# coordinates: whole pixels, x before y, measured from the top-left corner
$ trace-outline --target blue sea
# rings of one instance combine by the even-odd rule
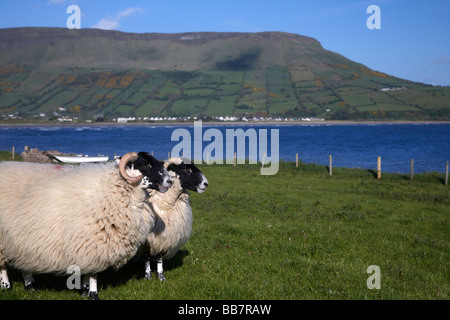
[[[294,161],[297,152],[300,160],[306,163],[313,163],[327,165],[331,154],[333,161],[333,167],[345,167],[369,169],[376,169],[378,156],[382,158],[382,172],[391,172],[408,173],[410,169],[410,159],[414,159],[414,172],[445,172],[445,162],[450,160],[450,123],[434,124],[319,124],[241,125],[212,125],[203,123],[201,136],[210,129],[217,129],[223,134],[223,156],[225,160],[226,129],[241,129],[246,132],[250,129],[256,133],[258,138],[267,130],[268,157],[271,152],[271,137],[277,129],[279,136],[279,160]],[[42,150],[57,150],[64,153],[86,154],[92,156],[99,154],[113,156],[132,151],[142,151],[153,152],[157,158],[164,159],[181,140],[171,141],[172,133],[179,128],[191,133],[192,149],[194,145],[194,133],[193,126],[164,125],[122,126],[97,126],[93,124],[88,126],[72,126],[0,127],[0,150],[10,150],[14,146],[17,153],[22,152],[25,146]],[[201,141],[203,149],[215,140]],[[248,157],[249,147],[247,139],[245,149]]]

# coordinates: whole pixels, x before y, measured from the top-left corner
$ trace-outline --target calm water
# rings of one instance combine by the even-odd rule
[[[373,125],[361,124],[339,125],[290,125],[214,126],[203,124],[203,133],[210,128],[216,128],[222,132],[225,146],[225,130],[241,128],[245,131],[252,128],[259,134],[259,129],[266,129],[270,133],[272,129],[279,129],[279,158],[288,161],[295,161],[295,154],[298,153],[301,160],[307,163],[328,164],[328,156],[333,155],[333,167],[350,167],[370,169],[376,168],[377,157],[382,156],[382,171],[408,173],[411,159],[415,161],[415,172],[445,171],[445,162],[450,160],[450,124],[379,124]],[[179,141],[171,141],[172,132],[179,128],[186,128],[191,134],[193,146],[194,142],[193,126],[140,126],[38,127],[0,127],[0,150],[10,150],[14,145],[17,152],[21,152],[25,146],[47,150],[55,149],[65,153],[75,153],[93,155],[101,154],[113,156],[115,153],[120,155],[130,151],[154,151],[155,156],[162,159],[167,158],[167,154]],[[212,142],[203,141],[203,149]],[[270,148],[270,134],[268,134],[268,143]],[[246,146],[247,154],[250,147]]]

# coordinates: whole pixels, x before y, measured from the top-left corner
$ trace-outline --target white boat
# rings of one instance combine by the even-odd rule
[[[81,156],[83,155],[75,156],[64,156],[54,155],[55,158],[59,161],[65,163],[78,163],[99,162],[105,162],[109,160],[109,156]]]

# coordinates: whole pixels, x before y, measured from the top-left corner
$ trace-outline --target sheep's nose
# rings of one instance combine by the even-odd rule
[[[204,182],[203,185],[206,187],[208,187],[208,182]]]

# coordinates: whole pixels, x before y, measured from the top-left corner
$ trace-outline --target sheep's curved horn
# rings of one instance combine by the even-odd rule
[[[171,163],[169,161],[165,160],[163,164],[164,168],[167,170],[169,166]]]
[[[166,161],[165,159],[163,166],[167,169],[170,164],[174,164],[179,165],[183,162],[183,159],[174,157],[167,159]]]
[[[139,181],[142,177],[142,175],[141,175],[134,177],[129,176],[126,171],[126,167],[128,163],[137,160],[138,156],[136,152],[131,152],[126,154],[121,158],[121,159],[119,163],[119,171],[122,177],[131,183]]]

